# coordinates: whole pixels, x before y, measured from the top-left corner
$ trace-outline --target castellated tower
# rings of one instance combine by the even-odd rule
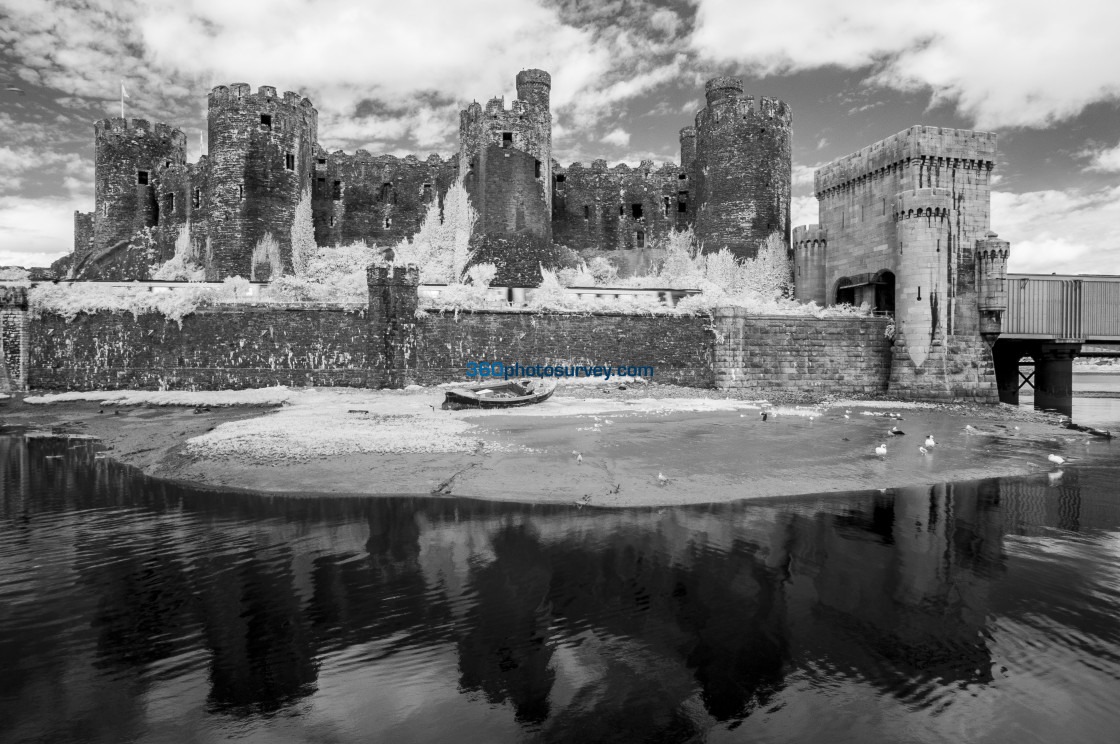
[[[465,174],[465,184],[473,205],[480,215],[479,229],[486,235],[504,235],[527,233],[551,241],[552,227],[552,170],[550,97],[551,77],[546,71],[533,69],[521,71],[516,77],[517,97],[507,111],[501,98],[491,99],[484,108],[476,102],[460,113],[460,172]]]
[[[159,218],[159,206],[154,188],[156,171],[161,167],[186,164],[186,138],[183,132],[161,123],[153,125],[148,120],[113,118],[95,122],[95,211],[93,215],[93,251],[130,241],[139,230],[157,225]]]
[[[785,103],[775,98],[744,96],[742,80],[721,76],[708,81],[705,88],[708,105],[696,115],[695,159],[691,167],[692,185],[699,208],[695,218],[696,235],[707,252],[715,252],[726,246],[739,258],[754,258],[760,245],[774,234],[780,235],[784,244],[789,248],[792,164],[791,159],[791,112]],[[685,151],[682,131],[682,158]]]
[[[680,164],[683,169],[687,170],[691,168],[696,158],[696,145],[697,135],[696,128],[692,126],[688,126],[681,129],[679,133],[680,147]]]
[[[216,86],[208,96],[209,180],[211,187],[206,191],[204,208],[209,218],[208,234],[212,242],[214,278],[221,279],[235,275],[260,280],[274,278],[259,264],[254,270],[252,254],[259,241],[268,233],[279,243],[283,271],[291,272],[291,248],[290,233],[295,211],[303,194],[311,189],[313,150],[317,142],[317,112],[309,100],[294,92],[285,92],[281,98],[272,86],[261,86],[254,94],[247,83],[236,83],[230,86]]]

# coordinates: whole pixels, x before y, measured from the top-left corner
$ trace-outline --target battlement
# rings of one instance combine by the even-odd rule
[[[629,175],[634,173],[657,174],[671,173],[676,174],[680,172],[680,167],[670,163],[664,163],[659,164],[652,160],[642,160],[638,166],[632,166],[626,163],[619,163],[610,167],[605,160],[597,160],[589,167],[578,161],[572,163],[566,167],[558,165],[554,166],[555,173],[562,174],[572,173],[577,174],[588,170],[596,172],[612,173],[619,175]]]
[[[1010,253],[1010,245],[1008,241],[999,239],[995,232],[988,231],[984,238],[976,240],[976,257],[981,263],[981,270],[990,269],[992,265],[997,265],[1001,261],[1006,262]]]
[[[775,127],[788,128],[792,125],[792,112],[788,105],[780,99],[762,95],[756,99],[754,95],[745,95],[740,92],[720,99],[717,106],[710,105],[696,113],[695,128],[699,130],[705,128],[708,124],[726,119],[746,122],[751,126]]]
[[[286,91],[279,97],[274,86],[265,85],[259,86],[256,93],[252,92],[251,86],[247,83],[234,83],[228,86],[219,85],[213,88],[208,96],[208,108],[223,107],[236,104],[247,105],[257,105],[268,104],[272,106],[281,105],[293,108],[314,109],[313,103],[307,98],[296,92]]]
[[[413,154],[400,157],[390,154],[374,155],[363,149],[358,149],[353,155],[340,150],[329,153],[320,153],[319,157],[328,161],[326,165],[327,169],[335,167],[354,165],[369,165],[377,167],[389,167],[405,165],[414,166],[424,163],[430,166],[450,165],[458,163],[457,155],[446,159],[434,153],[429,154],[424,160]],[[325,167],[319,164],[318,168]]]
[[[895,220],[911,219],[917,217],[947,217],[951,211],[953,204],[952,193],[949,189],[937,188],[929,188],[905,192],[898,195],[895,199],[893,212]]]
[[[150,136],[162,140],[169,140],[172,144],[177,146],[186,144],[186,135],[179,129],[167,124],[158,122],[153,125],[149,120],[140,118],[126,119],[117,117],[104,119],[95,122],[95,138],[118,136]]]
[[[991,169],[996,154],[997,137],[994,133],[969,130],[916,125],[824,166],[815,172],[815,190],[818,195],[856,180],[906,163],[914,159],[938,159],[958,162],[965,169]]]
[[[792,244],[795,249],[804,249],[823,246],[827,245],[827,230],[816,224],[793,227],[792,233]]]
[[[681,139],[689,139],[687,138],[696,139],[697,133],[695,126],[687,126],[680,129],[679,135]]]
[[[537,69],[527,69],[519,72],[516,76],[516,85],[519,91],[523,85],[542,85],[549,88],[551,87],[551,77],[549,73],[543,70]]]

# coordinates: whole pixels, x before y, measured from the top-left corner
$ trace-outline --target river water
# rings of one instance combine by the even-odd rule
[[[202,491],[148,480],[79,442],[3,436],[0,444],[0,742],[439,742],[733,742],[994,742],[1115,742],[1120,718],[1120,463],[1107,457],[1028,477],[696,507],[613,510],[423,498],[296,498]],[[1075,401],[1075,421],[1120,430],[1117,399],[1088,398]]]

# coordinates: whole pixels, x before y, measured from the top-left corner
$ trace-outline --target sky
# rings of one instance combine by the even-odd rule
[[[1120,3],[1037,0],[845,0],[662,0],[429,0],[413,3],[378,0],[0,0],[0,265],[45,265],[73,250],[73,211],[93,211],[93,122],[120,114],[122,80],[127,116],[167,122],[187,132],[189,161],[197,161],[205,128],[206,94],[214,85],[244,82],[302,92],[319,110],[319,141],[331,150],[450,155],[457,150],[458,111],[472,101],[514,95],[514,77],[521,68],[541,68],[551,72],[554,157],[564,165],[604,158],[610,162],[679,161],[678,133],[703,105],[703,81],[718,75],[740,76],[747,93],[782,98],[793,109],[794,225],[818,222],[811,177],[815,168],[916,124],[995,131],[1000,136],[992,199],[992,229],[1012,243],[1011,272],[1120,273],[1120,67],[1113,34],[1120,25]]]

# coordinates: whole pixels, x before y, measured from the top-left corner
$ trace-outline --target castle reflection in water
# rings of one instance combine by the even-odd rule
[[[786,686],[858,683],[915,708],[946,703],[947,690],[983,688],[999,673],[990,648],[994,619],[1063,612],[1079,632],[1116,646],[1107,608],[1070,610],[1085,574],[1070,566],[1051,576],[1047,606],[1029,600],[1031,575],[1007,567],[1019,541],[1060,531],[1117,530],[1120,516],[1116,503],[1083,490],[1074,471],[1053,484],[1042,478],[997,480],[873,493],[670,509],[597,510],[421,498],[291,498],[209,492],[149,480],[64,441],[0,437],[3,489],[0,500],[0,645],[0,733],[52,735],[81,730],[95,739],[127,739],[185,716],[251,718],[309,707],[355,718],[392,689],[398,718],[429,706],[432,721],[469,706],[555,740],[575,735],[687,740],[711,722],[741,721],[769,707]]]

